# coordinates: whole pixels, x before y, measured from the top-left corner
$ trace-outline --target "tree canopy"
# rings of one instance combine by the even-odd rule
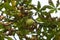
[[[20,40],[23,40],[24,37],[26,40],[52,40],[50,39],[56,40],[60,40],[60,18],[56,17],[51,17],[51,15],[53,12],[57,13],[59,9],[60,12],[60,7],[58,7],[60,4],[59,0],[57,0],[56,5],[56,7],[54,4],[52,0],[48,0],[49,5],[44,5],[42,8],[41,5],[40,1],[38,1],[37,6],[31,3],[33,1],[31,0],[1,0],[0,5],[0,10],[1,14],[0,17],[0,39],[3,40],[4,40],[4,38],[8,39],[9,40],[14,40],[10,37],[8,37],[12,35],[15,39],[16,40],[17,40],[14,35],[17,34]],[[37,14],[38,16],[35,20],[33,17],[33,13],[35,17]],[[29,37],[26,35],[28,35],[30,34],[33,36]],[[47,13],[46,9],[50,9],[49,10]],[[31,10],[35,10],[36,12],[35,13]]]

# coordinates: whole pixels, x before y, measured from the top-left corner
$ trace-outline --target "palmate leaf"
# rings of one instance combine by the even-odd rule
[[[40,9],[41,7],[41,5],[39,1],[38,0],[37,8]]]
[[[54,7],[54,5],[52,1],[53,0],[48,0],[49,4]]]
[[[0,24],[0,29],[5,29],[3,31],[0,31],[0,38],[1,40],[4,40],[5,37],[7,40],[14,40],[12,38],[8,37],[9,35],[8,36],[6,35],[5,36],[3,35],[6,31],[9,31],[11,33],[9,30],[10,30],[10,27],[12,27],[13,25],[14,29],[11,29],[12,33],[13,36],[16,33],[18,34],[19,38],[21,38],[20,40],[22,40],[22,38],[25,38],[25,36],[26,34],[33,33],[33,31],[32,28],[34,28],[35,27],[35,24],[34,24],[31,27],[29,25],[26,25],[26,19],[28,19],[31,18],[32,14],[34,14],[34,12],[31,12],[32,9],[34,9],[36,11],[36,15],[38,15],[38,18],[33,21],[36,21],[36,25],[39,24],[39,27],[38,30],[37,30],[37,27],[35,29],[37,30],[36,32],[38,36],[40,35],[42,27],[45,30],[43,31],[43,35],[42,36],[46,36],[47,38],[46,40],[51,40],[52,37],[55,35],[55,32],[56,31],[55,29],[57,26],[56,25],[58,25],[59,29],[60,29],[60,23],[55,23],[56,20],[55,20],[55,18],[53,19],[53,18],[52,19],[50,13],[52,13],[55,12],[57,9],[60,10],[60,8],[57,8],[59,6],[59,0],[57,0],[56,8],[53,3],[52,0],[48,0],[49,1],[49,5],[45,5],[41,8],[41,5],[40,2],[38,0],[37,7],[34,6],[33,4],[31,4],[32,0],[4,0],[4,3],[0,4],[0,9],[5,8],[6,10],[4,11],[4,13],[6,13],[6,16],[8,16],[8,17],[6,17],[6,19],[3,20],[6,20],[4,22],[6,21],[6,22],[10,22],[10,17],[9,16],[14,16],[15,18],[14,18],[15,20],[11,20],[11,22],[13,22],[13,24],[11,24],[12,25],[6,26],[6,28],[3,25]],[[22,17],[21,16],[19,16],[19,13],[21,13],[22,14],[23,13],[25,16]],[[48,12],[45,11],[47,7],[47,9],[49,9],[50,11]],[[17,9],[17,7],[19,6],[19,8],[22,7],[21,9]],[[18,30],[15,31],[15,28],[18,28]],[[8,5],[11,3],[13,6]],[[23,9],[24,10],[24,14],[23,11],[20,10]],[[25,14],[26,11],[29,11]],[[41,40],[45,40],[42,38]],[[16,1],[16,3],[13,2]],[[31,15],[30,15],[30,12],[31,12]],[[46,29],[49,28],[49,30]],[[39,37],[39,40],[40,40],[40,37]],[[26,14],[28,14],[27,16]],[[42,24],[41,22],[43,22]],[[24,6],[24,9],[23,9]],[[15,15],[18,14],[18,15]],[[28,22],[29,23],[30,21]],[[53,29],[54,29],[54,32]],[[25,39],[28,40],[28,39]],[[11,2],[12,1],[12,3]],[[19,13],[18,12],[19,11]],[[8,16],[8,15],[10,15]],[[9,18],[7,19],[7,18]],[[6,30],[6,29],[8,29]],[[48,31],[46,32],[46,31]],[[50,33],[48,34],[48,33]],[[21,4],[21,5],[20,5]],[[16,9],[15,8],[16,8]],[[26,9],[25,9],[26,8]],[[16,10],[17,10],[17,11]],[[2,12],[3,13],[3,12]],[[22,12],[22,13],[21,13]],[[35,22],[34,22],[35,23]],[[32,27],[33,26],[33,27]],[[30,30],[31,29],[31,30]],[[18,32],[17,31],[18,31]],[[59,33],[60,34],[60,33]],[[2,36],[1,35],[2,35]],[[7,37],[6,36],[7,36]],[[36,37],[37,38],[37,37]],[[57,40],[57,39],[56,40]]]

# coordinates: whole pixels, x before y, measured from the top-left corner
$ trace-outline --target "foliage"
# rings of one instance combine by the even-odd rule
[[[14,36],[16,34],[19,36],[20,40],[23,40],[24,37],[26,40],[52,40],[50,39],[56,40],[60,40],[60,18],[55,17],[53,18],[51,17],[51,13],[55,12],[55,13],[59,12],[57,11],[60,10],[60,8],[57,7],[60,5],[60,4],[59,0],[57,0],[56,7],[54,4],[52,1],[53,0],[50,0],[48,1],[49,5],[44,5],[42,8],[40,2],[38,1],[37,7],[31,3],[33,1],[31,0],[1,0],[0,5],[0,12],[2,12],[0,16],[0,39],[3,40],[5,39],[3,38],[5,38],[9,40],[14,40],[8,36],[12,36],[10,35]],[[38,15],[38,18],[34,19],[32,15],[34,14],[34,15]],[[32,34],[32,37],[25,36],[29,34]],[[48,12],[44,10],[49,9],[49,12]],[[31,10],[35,10],[36,12],[35,13]],[[5,13],[6,16],[4,16]],[[14,38],[16,39],[15,36]],[[3,10],[4,9],[6,10]],[[37,31],[34,31],[35,30]],[[35,34],[37,35],[34,35]]]

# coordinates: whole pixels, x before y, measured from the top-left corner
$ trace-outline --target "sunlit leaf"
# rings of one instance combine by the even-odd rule
[[[38,18],[36,20],[40,22],[42,22],[42,19]]]
[[[16,4],[15,0],[11,0],[12,6],[15,7],[16,5]]]

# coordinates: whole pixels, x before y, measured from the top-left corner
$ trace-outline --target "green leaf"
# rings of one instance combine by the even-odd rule
[[[3,39],[5,38],[0,36],[0,40],[5,40]]]
[[[41,32],[41,28],[38,28],[37,33],[39,36]],[[41,27],[41,26],[40,25],[40,27]]]
[[[60,8],[57,9],[60,10]]]
[[[41,7],[41,5],[39,1],[38,0],[37,8],[40,9]]]
[[[44,16],[44,14],[40,14],[42,15],[38,15],[39,17],[42,21],[42,22],[46,22],[46,20]]]
[[[46,11],[45,12],[41,12],[41,14],[46,15],[48,14]]]
[[[55,7],[52,1],[53,0],[48,0],[49,4],[54,7]]]
[[[49,13],[53,13],[55,11],[53,9],[48,12]]]
[[[39,18],[35,19],[40,22],[41,22],[43,21]]]
[[[9,40],[14,40],[10,37],[5,37]]]
[[[4,33],[0,32],[0,40],[4,40],[5,35],[2,34]]]
[[[59,6],[59,0],[57,0],[56,8],[57,7]]]
[[[0,7],[0,11],[4,6],[4,4],[1,4]]]
[[[11,9],[11,5],[10,7],[9,2],[5,2],[4,5],[5,8],[7,9]]]
[[[51,9],[52,9],[54,8],[48,5],[46,5],[42,7],[41,10],[46,10],[46,8]]]
[[[31,1],[33,0],[29,0],[29,3],[33,2]]]
[[[24,0],[23,3],[27,4],[27,5],[31,4],[32,0]]]
[[[55,36],[54,40],[60,40],[60,31],[58,31]]]
[[[4,25],[0,24],[0,29],[4,27],[2,26]]]

